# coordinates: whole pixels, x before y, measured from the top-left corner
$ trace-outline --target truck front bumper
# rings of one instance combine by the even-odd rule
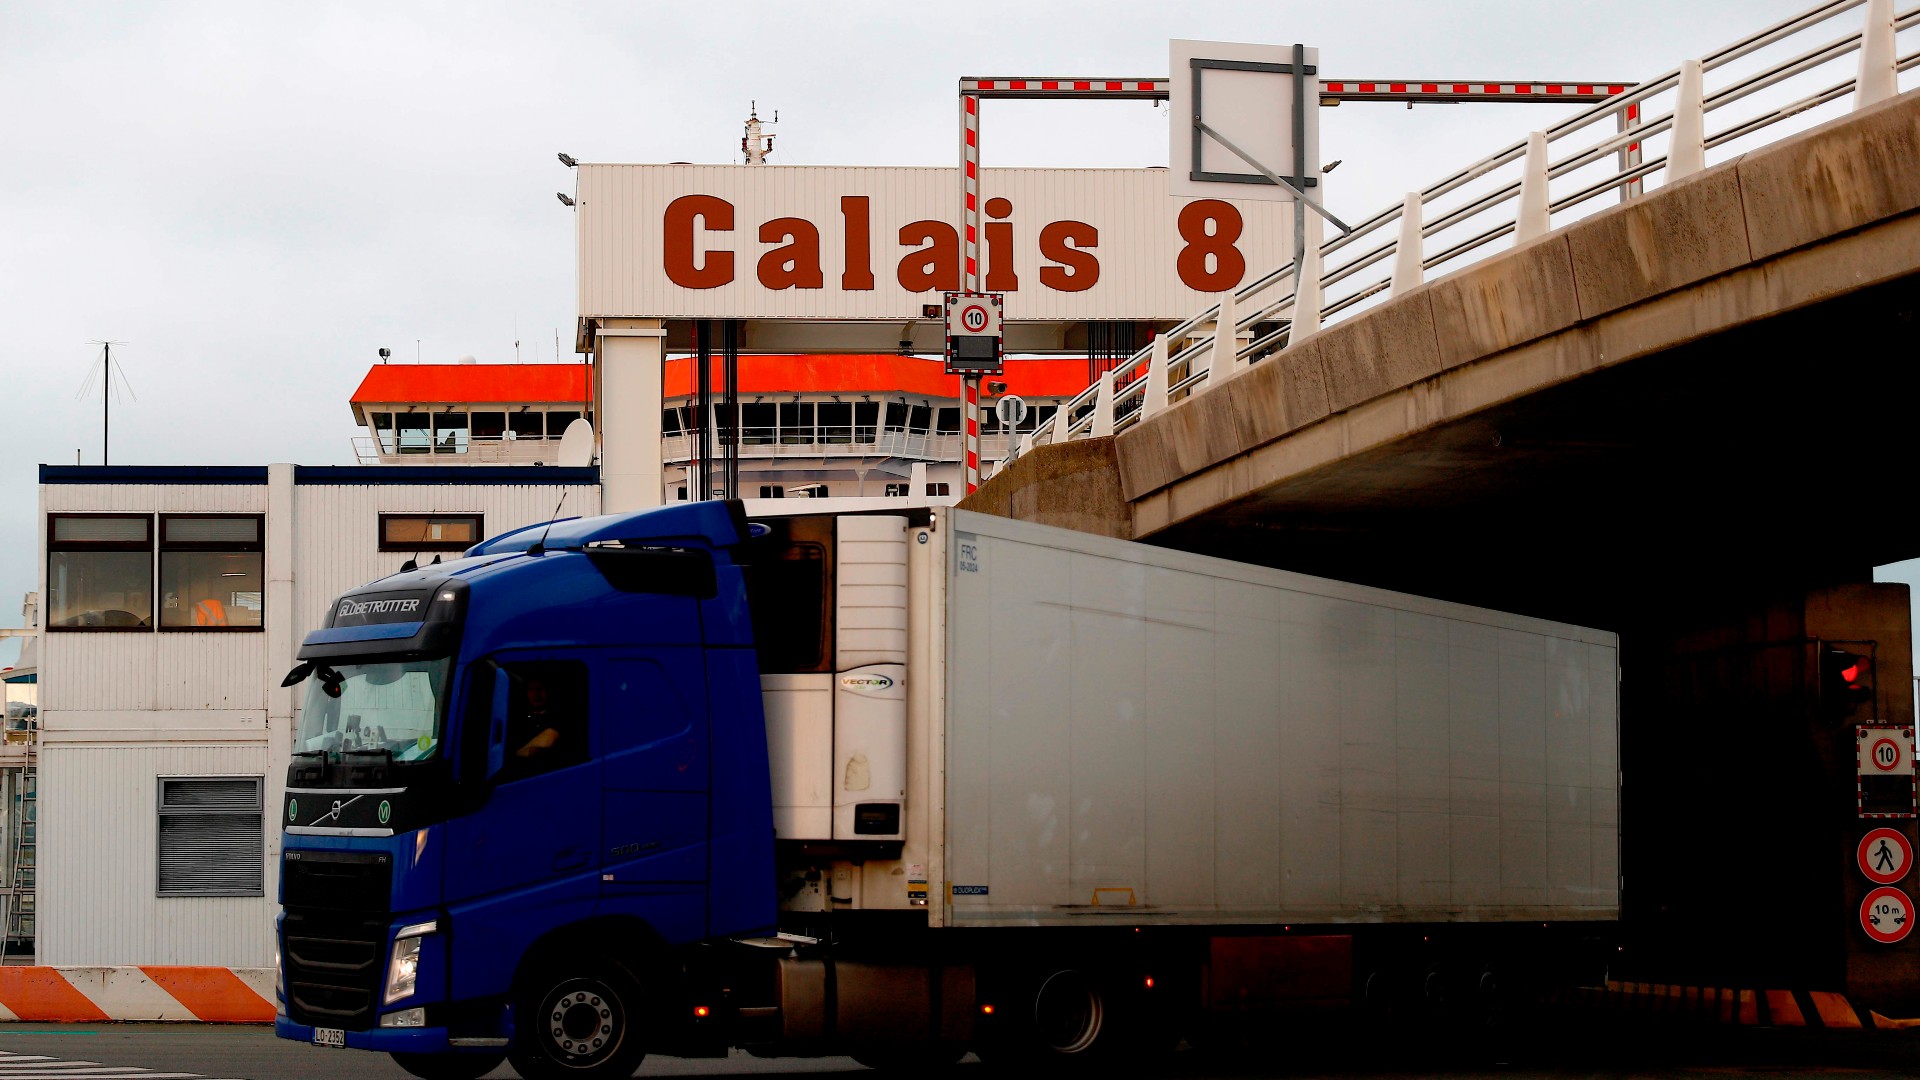
[[[487,1046],[456,1045],[451,1042],[448,1029],[441,1027],[412,1027],[408,1028],[378,1028],[344,1031],[346,1048],[388,1053],[442,1054],[447,1053],[504,1053],[507,1047],[504,1039],[499,1045]],[[280,1038],[312,1044],[315,1027],[293,1021],[282,1013],[275,1018],[275,1035]]]

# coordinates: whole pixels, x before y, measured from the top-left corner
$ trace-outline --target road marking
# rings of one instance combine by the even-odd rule
[[[174,1072],[158,1072],[137,1067],[104,1065],[94,1061],[74,1059],[57,1059],[42,1055],[24,1055],[0,1050],[0,1080],[62,1080],[66,1078],[84,1078],[88,1080],[205,1080],[202,1074]]]

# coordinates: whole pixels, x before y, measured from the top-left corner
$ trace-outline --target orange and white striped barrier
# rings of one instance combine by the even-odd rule
[[[275,1015],[273,969],[188,966],[23,966],[0,968],[0,1021],[69,1022],[139,1021],[187,1021],[241,1023],[270,1023]]]

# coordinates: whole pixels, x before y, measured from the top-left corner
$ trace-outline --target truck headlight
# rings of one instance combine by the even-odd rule
[[[390,1004],[412,995],[416,988],[422,939],[419,935],[396,940],[392,952],[384,996],[384,1003]]]

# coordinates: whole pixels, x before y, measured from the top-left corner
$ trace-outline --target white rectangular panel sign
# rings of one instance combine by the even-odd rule
[[[582,164],[578,169],[579,314],[584,318],[911,319],[963,285],[958,180],[952,168],[892,168]],[[1008,322],[1182,319],[1291,258],[1291,214],[1286,208],[1244,198],[1169,199],[1167,170],[989,169],[982,176],[982,289],[1004,295]]]
[[[1196,140],[1195,116],[1272,172],[1294,181],[1296,165],[1304,165],[1307,193],[1314,202],[1325,203],[1319,192],[1318,49],[1305,48],[1297,66],[1293,46],[1174,39],[1170,44],[1170,192],[1176,196],[1291,201],[1289,189],[1275,185],[1221,141],[1202,132]],[[1304,147],[1303,161],[1296,158],[1295,145]],[[1295,79],[1295,66],[1302,67],[1300,80]]]

